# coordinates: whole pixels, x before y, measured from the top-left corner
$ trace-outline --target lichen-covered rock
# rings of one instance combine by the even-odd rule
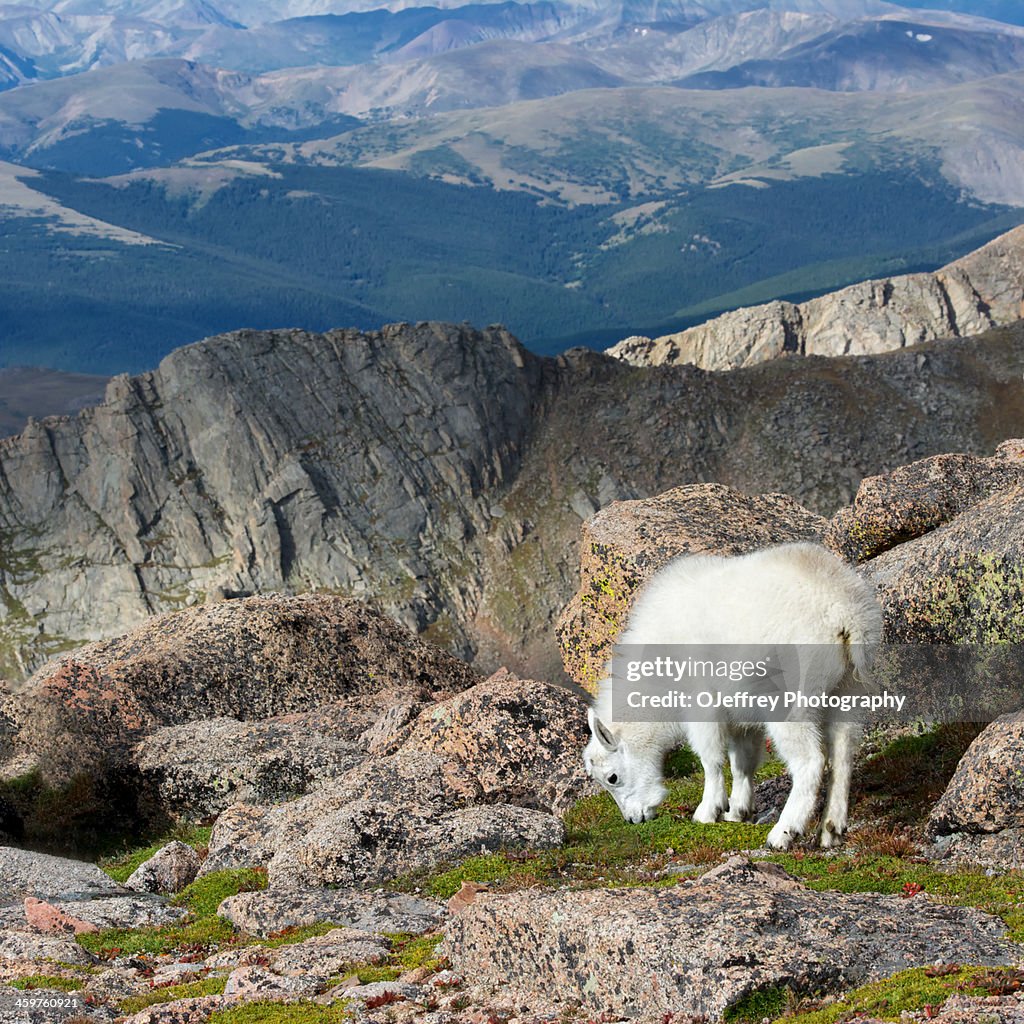
[[[97,959],[71,938],[43,935],[22,931],[2,930],[0,934],[0,961],[8,960],[21,961],[55,961],[77,965],[91,965]]]
[[[966,751],[944,793],[930,813],[928,830],[938,841],[938,850],[950,858],[998,865],[1005,868],[1024,868],[1024,711],[1001,717],[987,726]]]
[[[223,997],[219,995],[211,995],[174,1000],[154,1005],[125,1018],[120,1018],[120,1024],[205,1024],[213,1012],[223,1007],[224,1003]]]
[[[566,671],[576,681],[592,692],[603,675],[613,641],[625,623],[626,614],[639,587],[664,563],[681,554],[740,554],[781,542],[820,539],[827,522],[784,494],[747,495],[719,483],[679,487],[648,499],[613,503],[584,522],[580,573],[581,589],[563,613],[558,625],[558,637]]]
[[[285,929],[329,922],[358,932],[371,934],[398,933],[420,934],[435,927],[443,914],[442,905],[432,900],[404,894],[349,888],[307,888],[303,889],[274,889],[240,894],[224,899],[217,912],[242,932],[263,938]]]
[[[158,790],[161,805],[173,813],[194,820],[216,814],[237,802],[270,803],[304,794],[317,784],[340,775],[361,762],[365,754],[360,744],[345,737],[336,720],[346,717],[343,704],[325,708],[253,722],[242,722],[227,717],[162,728],[136,744],[132,755],[144,778]]]
[[[634,1015],[682,1012],[716,1021],[743,998],[760,989],[787,987],[798,993],[837,992],[917,964],[944,963],[1007,964],[1014,952],[1002,941],[1006,928],[1000,920],[977,911],[934,904],[919,895],[912,903],[899,897],[810,891],[774,865],[754,864],[737,857],[689,885],[657,890],[630,889],[565,892],[523,891],[505,895],[482,895],[448,922],[442,950],[477,993],[532,1007],[577,1001],[592,1010]]]
[[[86,646],[70,657],[44,666],[28,683],[17,703],[20,747],[35,754],[47,778],[58,780],[128,762],[131,744],[163,727],[221,717],[250,721],[305,710],[352,695],[374,694],[395,688],[457,692],[480,679],[465,663],[418,639],[393,620],[354,600],[316,594],[290,598],[271,596],[223,602],[150,619],[123,637]]]
[[[936,529],[882,553],[864,564],[864,571],[875,586],[884,612],[883,640],[895,643],[1018,644],[1024,637],[1024,485],[1009,488],[982,499]]]
[[[500,804],[441,810],[406,804],[362,799],[349,803],[337,811],[312,818],[301,835],[292,834],[279,845],[267,868],[271,887],[346,885],[386,881],[400,875],[457,861],[470,855],[519,848],[540,849],[557,847],[564,839],[564,826],[556,816],[526,808]]]
[[[852,506],[839,511],[829,524],[823,542],[842,557],[858,564],[907,541],[926,534],[954,518],[965,510],[996,493],[1024,485],[1024,441],[1012,440],[1000,445],[993,456],[986,458],[960,453],[941,455],[914,462],[884,475],[869,477],[862,481]]]
[[[175,840],[163,847],[138,867],[125,882],[125,887],[143,892],[160,893],[178,893],[195,879],[201,863],[198,855],[192,847],[182,842]]]
[[[127,927],[167,924],[181,919],[186,913],[186,909],[172,906],[162,897],[132,891],[121,886],[93,864],[15,848],[0,847],[0,928],[17,929],[26,927],[26,899],[42,901],[56,913],[51,918],[55,924],[65,917],[88,923],[98,928]],[[40,922],[48,912],[40,909],[37,918]]]
[[[0,847],[0,902],[19,902],[28,896],[52,900],[67,897],[83,899],[116,894],[124,890],[94,864],[12,847]]]
[[[446,766],[455,765],[460,776],[470,774],[479,785],[477,799],[490,803],[499,801],[561,813],[592,788],[579,755],[588,738],[585,701],[579,694],[541,682],[520,679],[504,669],[482,683],[448,699],[429,706],[419,716],[400,749],[428,751],[442,758]]]
[[[223,994],[224,1004],[258,1001],[281,1002],[292,1002],[302,999],[307,999],[316,994],[319,986],[318,979],[309,977],[284,976],[258,965],[249,965],[238,968],[229,975]]]
[[[215,824],[203,872],[228,867],[267,865],[273,886],[315,886],[380,881],[477,852],[519,846],[548,846],[560,843],[564,828],[550,812],[561,812],[592,788],[581,766],[580,751],[586,739],[585,704],[578,694],[540,682],[520,679],[504,671],[460,694],[430,703],[410,725],[398,750],[390,755],[369,756],[357,766],[297,800],[274,806],[237,805],[225,811]]]

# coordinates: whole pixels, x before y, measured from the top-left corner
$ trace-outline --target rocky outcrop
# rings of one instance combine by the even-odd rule
[[[836,356],[879,353],[937,339],[975,336],[993,327],[1014,323],[1024,317],[1024,228],[1017,227],[963,258],[932,273],[919,273],[863,282],[801,304],[779,301],[726,313],[694,328],[652,339],[632,337],[610,348],[608,353],[633,365],[693,364],[713,371],[748,366],[788,354]]]
[[[1000,492],[1024,486],[1024,442],[1011,440],[998,447],[994,456],[987,458],[957,453],[939,456],[909,464],[882,476],[871,477],[862,481],[852,505],[839,511],[830,523],[824,539],[827,546],[849,561],[856,563],[864,562],[900,544],[931,532],[980,502]]]
[[[754,864],[738,856],[692,883],[670,889],[632,889],[561,892],[525,891],[504,895],[480,895],[447,924],[444,950],[474,989],[514,1004],[557,1010],[558,998],[580,999],[588,1008],[634,1016],[679,1012],[720,1021],[729,1009],[758,990],[787,988],[797,994],[837,992],[920,963],[1007,964],[1014,954],[1001,940],[1006,928],[1000,920],[977,911],[934,904],[919,895],[911,905],[902,897],[810,891],[772,864]]]
[[[709,374],[686,366],[639,370],[614,359],[577,351],[552,360],[532,356],[502,330],[421,324],[390,326],[377,332],[239,332],[180,349],[149,374],[111,381],[103,404],[71,418],[47,419],[0,443],[0,676],[19,679],[56,651],[124,631],[151,615],[250,592],[323,590],[373,598],[407,625],[492,669],[504,664],[543,679],[556,669],[553,622],[575,588],[579,521],[612,501],[654,494],[671,486],[714,480],[750,493],[784,492],[820,514],[849,503],[861,478],[943,450],[984,451],[1004,437],[1024,434],[1024,410],[1012,391],[1024,371],[1024,351],[1015,332],[879,357],[769,362],[734,374]]]
[[[1001,717],[986,727],[967,750],[945,792],[932,811],[929,820],[929,831],[935,839],[937,853],[955,860],[993,864],[1003,868],[1024,869],[1024,711]]]
[[[89,645],[68,658],[48,664],[31,679],[16,701],[17,749],[33,756],[50,781],[65,781],[84,771],[96,775],[105,767],[142,766],[157,789],[165,790],[171,810],[186,799],[175,785],[183,774],[190,783],[214,777],[206,788],[197,785],[190,810],[211,802],[208,789],[224,794],[249,776],[252,786],[270,771],[258,751],[242,752],[247,740],[264,739],[282,749],[287,743],[288,719],[266,723],[272,716],[316,708],[344,696],[346,703],[338,712],[320,712],[321,728],[333,729],[352,742],[389,707],[392,692],[424,698],[467,688],[479,679],[465,663],[417,639],[391,619],[357,601],[325,595],[259,597],[201,607],[149,620],[126,636]],[[290,778],[309,780],[308,749],[298,748]],[[187,722],[198,736],[174,753],[174,744],[189,734],[159,731]],[[218,777],[225,754],[242,753],[243,765]],[[232,728],[224,721],[264,720],[262,726]],[[219,728],[223,748],[203,746]],[[328,744],[322,760],[346,759]],[[290,723],[308,731],[312,720],[299,716]],[[134,743],[155,734],[154,738],[133,752]]]
[[[977,644],[1019,643],[1024,637],[1024,622],[1020,611],[1024,598],[1024,575],[1021,570],[1024,545],[1024,442],[1017,440],[1001,445],[994,456],[983,460],[950,455],[921,461],[884,477],[863,482],[853,506],[837,514],[829,528],[825,542],[843,556],[863,561],[864,571],[875,585],[884,611],[884,639],[891,642]]]
[[[558,623],[558,637],[566,671],[576,682],[593,691],[604,672],[614,640],[625,624],[625,616],[640,586],[664,563],[682,554],[740,554],[779,542],[820,539],[827,522],[783,494],[748,496],[722,485],[705,484],[677,488],[646,500],[616,502],[592,516],[583,525],[580,590],[567,607]]]

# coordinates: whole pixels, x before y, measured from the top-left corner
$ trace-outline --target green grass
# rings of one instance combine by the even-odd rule
[[[21,990],[44,989],[51,989],[69,992],[83,989],[87,979],[76,979],[63,976],[38,974],[23,977],[7,983],[12,987]]]
[[[178,840],[197,849],[208,847],[212,831],[210,827],[187,824],[174,829],[146,846],[131,849],[100,860],[98,866],[116,881],[122,883],[143,863],[154,855],[163,847],[173,841]]]
[[[340,1024],[351,1019],[348,1014],[345,1000],[328,1006],[322,1006],[306,1001],[287,1004],[272,1002],[253,1002],[230,1008],[215,1011],[209,1019],[208,1024]]]
[[[221,900],[241,892],[264,889],[267,885],[265,872],[255,869],[229,869],[211,873],[198,879],[176,896],[172,902],[188,909],[189,913],[182,923],[138,929],[108,929],[95,933],[78,935],[78,941],[86,949],[102,957],[111,957],[117,955],[158,954],[179,951],[209,950],[240,941],[231,924],[215,915]]]
[[[784,1017],[786,1024],[830,1024],[864,1016],[886,1020],[899,1020],[902,1012],[921,1010],[929,1006],[939,1006],[955,993],[973,996],[983,996],[1020,986],[1020,972],[1009,969],[952,966],[935,968],[912,968],[883,980],[867,984],[820,1008],[795,1013]]]
[[[774,1019],[782,1015],[793,999],[790,990],[784,987],[773,986],[756,990],[727,1008],[723,1013],[723,1020],[728,1024],[758,1024],[765,1019]]]
[[[150,1006],[178,999],[221,994],[225,988],[227,977],[209,977],[190,982],[153,989],[143,994],[132,996],[120,1001],[119,1012],[124,1015],[135,1014]]]

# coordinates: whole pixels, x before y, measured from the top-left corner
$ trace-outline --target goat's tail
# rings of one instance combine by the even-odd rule
[[[843,617],[844,623],[839,630],[839,637],[844,645],[844,652],[854,679],[865,685],[871,684],[873,680],[872,671],[881,636],[882,621],[881,612],[872,593],[865,601],[854,603]]]

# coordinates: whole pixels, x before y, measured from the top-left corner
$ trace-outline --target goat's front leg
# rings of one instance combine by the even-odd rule
[[[694,812],[693,819],[696,823],[708,824],[716,822],[727,806],[727,802],[723,771],[724,761],[724,738],[722,726],[718,723],[690,723],[687,730],[690,745],[701,761],[704,774],[704,787],[702,800]]]
[[[805,833],[815,808],[824,770],[824,756],[819,728],[812,722],[797,722],[771,723],[768,730],[774,744],[776,752],[786,765],[792,780],[791,792],[778,821],[767,836],[767,846],[778,849],[787,850],[794,839]]]

